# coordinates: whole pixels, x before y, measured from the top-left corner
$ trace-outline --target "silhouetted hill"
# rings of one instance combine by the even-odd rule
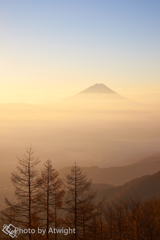
[[[100,191],[102,191],[102,192],[106,190],[115,188],[115,186],[108,184],[92,184],[92,190],[93,188],[96,192],[97,189],[98,193]]]
[[[148,156],[144,158],[143,158],[137,162],[133,164],[149,163],[152,162],[152,163],[155,162],[160,161],[160,154],[158,153],[154,154],[150,156]]]
[[[157,156],[154,155],[135,163],[127,166],[117,167],[103,168],[95,167],[83,167],[81,168],[84,173],[85,171],[89,179],[92,179],[92,182],[96,184],[101,183],[109,184],[117,186],[121,185],[133,179],[149,174],[153,174],[160,170],[160,154],[155,155]],[[70,171],[71,167],[65,167],[67,168],[60,169],[59,172],[61,178],[64,178],[66,173],[67,175]]]
[[[137,178],[123,185],[118,187],[106,188],[105,190],[104,186],[102,190],[100,186],[96,189],[98,189],[97,194],[98,192],[97,199],[100,200],[104,198],[108,201],[118,201],[129,198],[140,198],[143,200],[144,200],[155,197],[159,198],[160,196],[160,171],[152,175],[146,175],[140,178]]]

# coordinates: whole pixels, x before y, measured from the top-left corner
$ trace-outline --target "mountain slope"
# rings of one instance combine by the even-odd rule
[[[153,174],[160,170],[160,154],[157,154],[155,158],[155,155],[146,158],[146,160],[144,159],[136,163],[127,166],[117,167],[104,168],[94,167],[83,167],[81,168],[84,173],[85,171],[89,179],[92,179],[92,182],[96,184],[101,183],[109,184],[117,186],[121,185],[133,179],[149,174]],[[60,177],[62,178],[66,177],[64,175],[69,173],[71,167],[67,167],[59,170]]]
[[[118,94],[103,84],[96,84],[92,86],[79,93],[78,94],[78,95],[83,94]]]
[[[139,105],[139,103],[137,103],[124,97],[117,93],[113,90],[106,86],[102,83],[99,84],[97,83],[80,92],[75,95],[64,100],[63,103],[67,109],[71,108],[75,110],[76,109],[91,111],[95,110],[104,111],[113,110],[120,111],[128,109],[131,110],[136,110]]]
[[[160,196],[160,171],[152,175],[146,175],[140,178],[137,178],[121,186],[117,187],[108,188],[104,189],[98,188],[98,194],[97,199],[102,199],[105,197],[106,200],[111,201],[118,201],[129,198],[140,198],[143,200],[144,200],[155,197],[159,198]]]
[[[101,100],[128,100],[126,99],[108,87],[101,83],[102,84],[97,84],[99,83],[95,84],[82,91],[74,96],[72,97],[76,99],[82,99],[80,100],[86,99],[91,100],[89,99],[93,100],[94,99],[99,100],[103,99]]]

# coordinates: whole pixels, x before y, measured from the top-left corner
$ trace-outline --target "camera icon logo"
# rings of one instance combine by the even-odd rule
[[[18,237],[19,233],[19,228],[18,228],[11,224],[7,225],[8,224],[4,224],[3,227],[2,232],[3,232],[13,238]]]

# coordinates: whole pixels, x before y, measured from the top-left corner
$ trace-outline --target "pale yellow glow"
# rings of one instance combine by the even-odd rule
[[[63,86],[52,83],[44,85],[40,83],[22,83],[21,82],[14,84],[14,82],[10,82],[9,85],[2,83],[0,91],[0,103],[22,103],[22,102],[30,104],[35,104],[52,103],[56,101],[60,101],[65,98],[73,96],[86,88],[86,84],[82,83],[78,85],[73,82],[69,87],[65,82]],[[153,104],[158,105],[160,102],[160,87],[155,88],[151,87],[142,88],[138,87],[130,88],[114,86],[111,82],[108,86],[121,95],[131,100],[140,102],[148,104]]]

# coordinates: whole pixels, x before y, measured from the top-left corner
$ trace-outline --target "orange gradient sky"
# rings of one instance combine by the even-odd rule
[[[78,1],[80,2],[62,0],[58,1],[31,1],[8,0],[0,2],[0,22],[1,32],[0,45],[1,49],[0,60],[0,103],[18,102],[35,103],[44,103],[53,102],[73,95],[96,83],[102,83],[122,95],[128,98],[139,101],[156,104],[160,103],[160,73],[159,69],[160,55],[160,40],[159,27],[160,17],[159,13],[160,5],[158,1],[153,2],[147,1],[114,1]]]

